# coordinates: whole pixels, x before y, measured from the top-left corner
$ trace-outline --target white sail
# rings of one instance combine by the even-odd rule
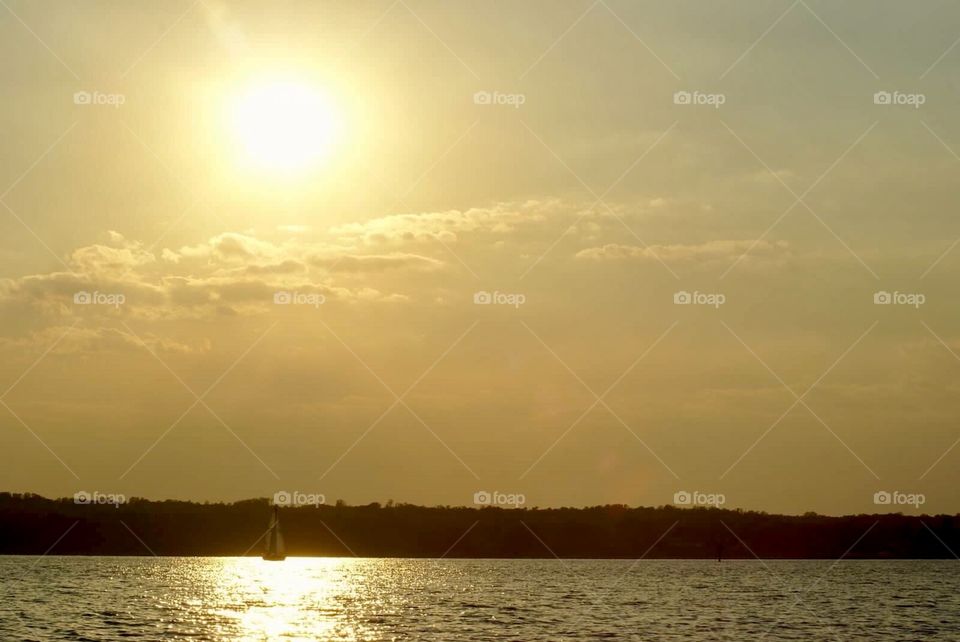
[[[279,521],[278,509],[274,506],[274,510],[270,520],[266,537],[266,548],[263,558],[270,560],[281,560],[285,558],[285,547]]]

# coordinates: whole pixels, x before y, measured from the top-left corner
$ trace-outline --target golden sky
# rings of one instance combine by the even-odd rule
[[[960,333],[958,221],[960,8],[947,2],[485,2],[116,2],[48,3],[6,0],[0,8],[0,402],[0,489],[60,496],[82,489],[151,497],[229,500],[295,490],[358,503],[390,500],[429,504],[471,504],[477,490],[523,493],[528,505],[666,504],[680,491],[724,494],[727,506],[782,512],[848,513],[914,509],[874,505],[877,490],[924,493],[926,512],[958,511]]]

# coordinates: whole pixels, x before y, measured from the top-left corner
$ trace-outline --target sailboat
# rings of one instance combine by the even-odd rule
[[[284,543],[279,521],[279,506],[274,506],[268,529],[266,536],[266,547],[262,559],[269,561],[282,561],[286,558]]]

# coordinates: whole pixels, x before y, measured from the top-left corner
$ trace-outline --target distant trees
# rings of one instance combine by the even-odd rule
[[[603,506],[558,509],[430,507],[390,502],[351,507],[341,500],[334,504],[280,509],[289,555],[446,557],[679,558],[832,558],[952,558],[949,549],[960,550],[960,530],[956,515],[908,516],[896,514],[831,517],[808,513],[802,516],[769,515],[759,512],[699,508]],[[56,542],[50,554],[171,555],[260,555],[270,510],[267,499],[253,499],[228,504],[134,499],[115,507],[107,504],[75,504],[73,499],[48,499],[36,495],[0,493],[0,554],[42,554]]]

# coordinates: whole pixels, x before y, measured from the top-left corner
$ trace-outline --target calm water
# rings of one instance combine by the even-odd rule
[[[954,562],[852,562],[656,561],[406,560],[302,558],[273,563],[247,558],[91,558],[51,557],[0,557],[0,640],[174,640],[569,640],[592,639],[637,640],[799,640],[852,639],[867,640],[960,639],[960,566]]]

